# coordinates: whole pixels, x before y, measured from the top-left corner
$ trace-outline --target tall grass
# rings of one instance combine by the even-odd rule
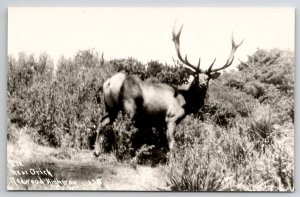
[[[293,129],[282,126],[275,128],[270,122],[252,117],[245,122],[251,125],[241,125],[242,123],[227,129],[209,123],[205,123],[188,120],[192,117],[187,117],[178,130],[177,136],[178,138],[176,147],[169,162],[170,185],[172,190],[181,191],[293,191]],[[281,143],[286,141],[286,145]]]
[[[289,52],[275,49],[270,51],[260,50],[249,56],[248,61],[238,65],[239,71],[226,72],[219,78],[211,82],[205,104],[197,113],[187,116],[176,128],[176,147],[171,153],[167,153],[165,134],[159,130],[151,128],[147,131],[139,131],[133,127],[129,119],[120,115],[115,123],[106,129],[105,151],[114,153],[120,162],[130,161],[134,164],[154,165],[167,162],[170,189],[177,191],[294,191],[294,185],[294,97],[294,67],[293,54]],[[10,142],[14,143],[18,131],[23,128],[28,128],[29,134],[36,143],[46,146],[69,149],[93,149],[95,141],[95,131],[98,126],[100,117],[104,114],[104,103],[102,91],[103,82],[113,74],[120,71],[137,75],[148,83],[161,82],[175,85],[185,83],[188,77],[187,73],[180,63],[176,62],[172,65],[164,65],[154,60],[145,65],[132,58],[105,61],[104,56],[92,50],[86,50],[77,52],[74,58],[67,59],[62,57],[54,70],[51,58],[45,54],[37,58],[33,56],[20,55],[17,59],[9,56],[8,69],[8,130],[7,137]]]

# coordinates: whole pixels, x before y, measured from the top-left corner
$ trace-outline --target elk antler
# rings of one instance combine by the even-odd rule
[[[195,73],[204,73],[208,75],[209,76],[211,76],[211,74],[224,69],[230,66],[232,63],[234,59],[234,55],[237,49],[243,42],[243,40],[238,44],[236,44],[233,38],[233,34],[232,37],[232,49],[230,53],[229,57],[226,62],[222,67],[216,69],[212,69],[213,66],[216,60],[216,57],[214,60],[211,64],[207,70],[201,70],[200,67],[200,58],[197,66],[192,65],[187,59],[187,54],[183,59],[180,51],[180,37],[183,26],[183,24],[181,27],[178,32],[177,34],[175,31],[175,25],[174,25],[172,33],[173,37],[173,42],[174,42],[177,55],[181,62],[193,69],[195,70]]]
[[[183,26],[182,24],[180,29],[179,30],[177,34],[175,31],[175,25],[174,25],[172,33],[173,37],[173,39],[172,39],[175,45],[175,47],[177,55],[181,62],[182,62],[186,65],[195,70],[195,72],[197,72],[201,73],[200,66],[200,57],[199,60],[197,67],[193,65],[188,61],[187,56],[186,54],[184,60],[183,58],[180,51],[180,37]]]
[[[238,44],[236,44],[235,40],[234,42],[233,33],[231,37],[232,39],[232,47],[229,57],[226,62],[222,67],[216,69],[212,69],[212,67],[216,59],[214,61],[210,66],[205,72],[205,73],[209,75],[210,73],[219,71],[224,69],[228,67],[232,64],[234,59],[234,55],[237,49],[243,42],[243,40]]]

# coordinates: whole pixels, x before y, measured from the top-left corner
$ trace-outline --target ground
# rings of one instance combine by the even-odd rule
[[[161,165],[154,167],[137,165],[132,162],[118,162],[113,154],[106,154],[102,155],[98,158],[93,157],[91,150],[56,149],[39,145],[33,142],[28,135],[22,135],[19,139],[14,142],[8,141],[7,148],[7,189],[10,190],[96,190],[121,190],[146,191],[168,190],[167,183],[167,166]]]

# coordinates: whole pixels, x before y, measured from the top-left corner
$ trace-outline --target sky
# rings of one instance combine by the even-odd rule
[[[216,58],[215,67],[222,66],[228,58],[231,48],[231,33],[237,42],[245,40],[236,53],[236,58],[233,64],[237,65],[239,60],[244,61],[259,48],[268,49],[276,48],[294,51],[295,43],[295,14],[293,8],[203,8],[199,7],[165,8],[140,8],[136,7],[118,8],[81,8],[77,7],[69,8],[34,8],[10,7],[8,11],[8,54],[18,58],[18,53],[34,54],[37,58],[40,53],[46,53],[50,55],[55,65],[61,56],[73,57],[78,50],[93,49],[101,54],[103,51],[105,60],[117,58],[133,57],[144,63],[153,60],[171,64],[177,58],[172,40],[172,31],[174,24],[179,29],[181,24],[184,25],[181,36],[181,48],[182,54],[187,54],[190,61],[196,64],[201,56],[201,65],[204,69]]]

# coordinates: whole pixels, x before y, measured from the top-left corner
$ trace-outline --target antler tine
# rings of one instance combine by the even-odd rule
[[[209,67],[207,71],[208,74],[211,73],[212,66],[213,66],[216,60],[216,57]]]
[[[201,58],[199,57],[198,63],[197,70],[200,70]]]
[[[238,44],[236,44],[234,40],[233,33],[231,34],[232,42],[232,46],[235,46],[236,49],[243,43],[244,39]]]
[[[172,36],[173,34],[173,39],[172,39],[175,43],[175,39],[176,41],[177,39],[179,44],[179,38],[181,34],[183,27],[183,26],[182,24],[178,32],[176,34],[175,29],[175,24],[173,27]]]
[[[214,61],[207,71],[206,72],[206,73],[210,73],[219,71],[224,69],[228,67],[232,64],[234,59],[234,55],[238,47],[242,44],[244,40],[243,40],[238,44],[236,44],[235,40],[234,42],[233,33],[231,37],[232,39],[232,47],[229,57],[226,62],[222,67],[216,69],[212,69],[212,65],[213,65],[216,59]]]
[[[184,63],[188,66],[189,66],[194,69],[195,69],[196,73],[198,71],[197,67],[193,65],[188,61],[187,56],[186,54],[185,57],[183,64]]]
[[[187,56],[186,54],[184,60],[183,58],[180,51],[180,37],[183,27],[183,25],[181,25],[181,27],[178,32],[177,34],[175,31],[175,25],[174,25],[172,33],[173,37],[172,39],[175,45],[176,52],[178,57],[180,61],[189,67],[195,70],[195,72],[199,72],[200,74],[201,70],[199,69],[200,63],[197,68],[196,66],[195,66],[190,63],[187,58]]]

